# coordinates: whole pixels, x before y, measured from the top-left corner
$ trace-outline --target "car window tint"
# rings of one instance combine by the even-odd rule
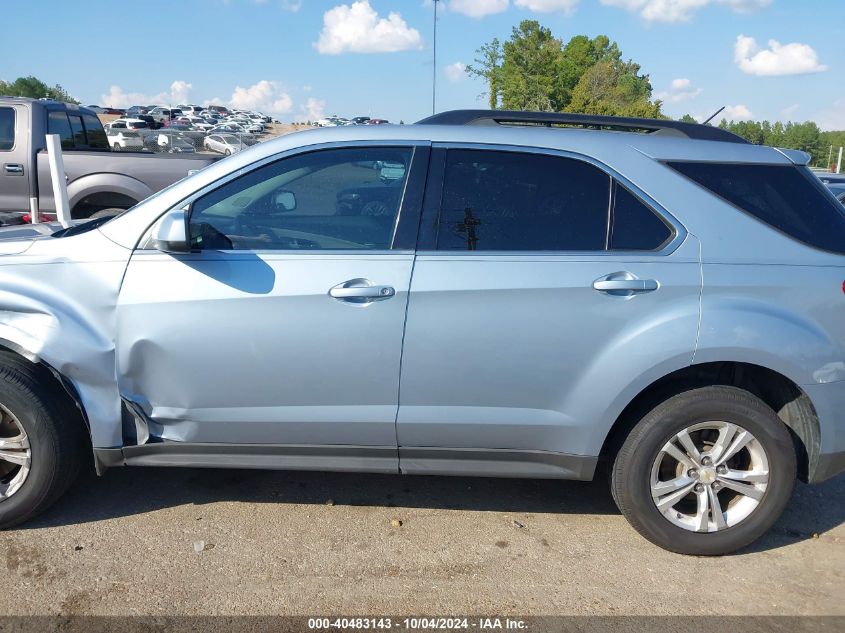
[[[265,166],[226,184],[196,201],[191,207],[191,241],[197,248],[281,250],[369,250],[390,248],[412,154],[412,148],[364,148],[325,150],[287,158]]]
[[[81,117],[77,115],[68,114],[68,116],[76,148],[85,148],[87,144],[86,136]]]
[[[447,157],[437,243],[438,250],[521,251],[587,251],[604,250],[607,236],[610,177],[598,169],[582,161],[546,155],[480,150],[449,150]]]
[[[73,149],[75,146],[73,134],[65,111],[51,111],[48,116],[48,133],[59,135],[62,149]]]
[[[845,214],[841,205],[837,205],[824,190],[821,182],[806,169],[788,165],[732,164],[701,162],[668,162],[669,166],[733,205],[768,225],[808,245],[828,251],[845,254]]]
[[[3,107],[0,110],[0,151],[7,151],[13,149],[15,142],[15,112],[13,108]]]
[[[86,132],[88,146],[93,149],[109,149],[108,141],[104,131],[102,125],[97,117],[89,114],[83,114],[82,117]]]
[[[610,250],[657,250],[670,239],[673,233],[669,226],[649,208],[622,185],[615,181],[614,188],[611,221]]]

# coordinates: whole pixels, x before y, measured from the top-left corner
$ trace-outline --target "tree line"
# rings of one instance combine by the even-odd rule
[[[467,75],[485,81],[487,101],[491,109],[526,110],[669,119],[662,111],[662,101],[654,98],[649,75],[642,72],[641,65],[630,59],[625,60],[617,43],[602,34],[592,38],[579,34],[565,42],[535,20],[525,20],[512,29],[510,38],[503,42],[496,38],[480,47],[474,62],[466,68]],[[814,165],[827,167],[832,145],[834,155],[845,142],[845,132],[822,132],[814,122],[727,121],[723,119],[718,126],[729,130],[753,143],[806,151],[812,155]],[[697,122],[691,115],[684,115],[680,121]]]
[[[0,96],[28,97],[38,99],[42,98],[53,99],[59,101],[78,104],[80,102],[72,97],[62,86],[58,84],[50,86],[33,76],[19,77],[11,82],[6,82],[0,79]]]

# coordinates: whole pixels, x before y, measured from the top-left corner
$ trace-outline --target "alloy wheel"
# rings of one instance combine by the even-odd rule
[[[692,425],[675,434],[660,450],[652,465],[650,487],[652,499],[663,516],[676,526],[695,532],[717,532],[739,524],[754,512],[763,498],[769,482],[769,459],[760,442],[747,430],[735,424],[723,421],[712,421]]]
[[[23,485],[29,475],[31,463],[31,450],[28,437],[17,417],[0,403],[0,502],[10,497]]]

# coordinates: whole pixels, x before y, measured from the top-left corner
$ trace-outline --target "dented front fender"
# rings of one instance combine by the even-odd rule
[[[77,391],[89,423],[94,448],[122,446],[120,400],[115,373],[115,309],[121,282],[132,251],[114,243],[96,229],[85,233],[64,238],[44,237],[28,242],[0,242],[0,343],[35,361],[43,361],[71,383]]]

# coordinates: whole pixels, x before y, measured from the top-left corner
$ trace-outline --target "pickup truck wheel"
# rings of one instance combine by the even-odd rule
[[[126,209],[116,208],[108,208],[106,209],[102,209],[95,212],[89,216],[89,219],[94,219],[104,217],[113,217],[122,213]]]
[[[66,403],[67,396],[57,387],[45,382],[47,370],[20,360],[4,357],[0,366],[0,529],[6,529],[36,516],[55,502],[74,480],[82,461],[83,437],[76,418],[79,414]]]
[[[743,390],[726,386],[714,386],[691,390],[672,397],[656,407],[634,427],[617,455],[611,475],[613,495],[619,508],[634,528],[650,541],[670,551],[696,555],[719,555],[733,552],[753,542],[769,529],[780,516],[792,494],[796,475],[796,455],[789,432],[773,410],[755,396]]]

